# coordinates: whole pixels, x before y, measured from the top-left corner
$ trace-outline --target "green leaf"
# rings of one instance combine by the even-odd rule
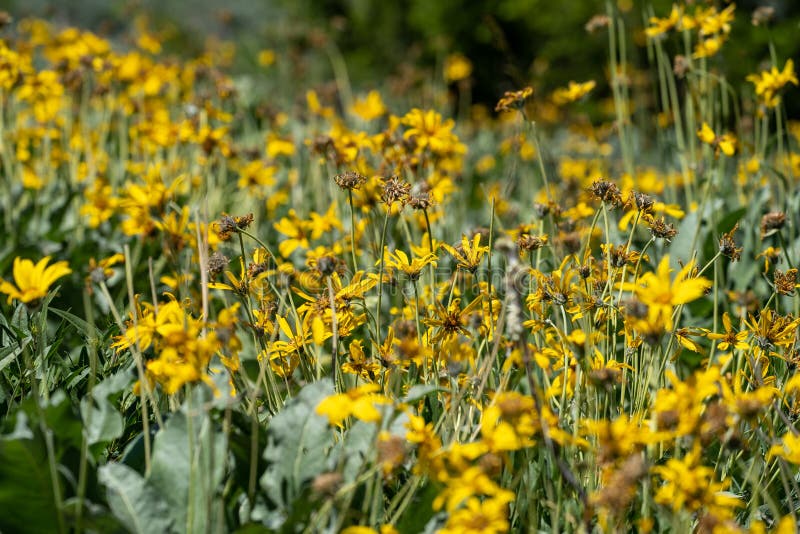
[[[107,443],[120,437],[124,430],[124,420],[114,401],[130,386],[132,379],[131,372],[123,371],[109,377],[98,384],[93,388],[91,396],[81,399],[81,414],[86,425],[84,429],[90,446],[100,443]]]
[[[378,429],[375,424],[357,420],[345,433],[344,439],[337,443],[335,448],[336,454],[331,454],[331,461],[334,465],[329,465],[331,470],[336,468],[336,464],[343,464],[342,474],[345,482],[354,482],[367,463],[374,461],[374,454]]]
[[[160,494],[140,475],[134,470],[123,464],[111,463],[100,467],[98,474],[99,481],[107,487],[107,497],[109,505],[116,518],[132,533],[167,532],[171,525],[170,511],[167,504]]]
[[[400,532],[422,532],[426,530],[426,526],[435,514],[432,505],[434,500],[438,494],[438,490],[434,485],[427,483],[423,488],[417,489],[414,497],[412,501],[400,518],[396,527]]]
[[[4,369],[9,365],[16,360],[17,357],[21,354],[22,350],[19,346],[10,345],[1,349],[0,350],[0,372]]]
[[[697,230],[700,223],[699,216],[699,209],[687,214],[682,220],[678,228],[678,233],[669,246],[667,251],[670,255],[670,267],[674,269],[679,269],[680,265],[679,260],[686,264],[690,260],[693,249],[692,245],[696,230],[702,234],[702,230]],[[702,235],[698,235],[697,243],[702,243]]]
[[[85,336],[92,330],[91,326],[85,321],[72,313],[55,308],[49,308],[49,312],[53,313],[64,319],[73,325],[78,331],[80,333]]]
[[[22,337],[25,335],[30,333],[29,317],[27,312],[27,308],[25,304],[19,303],[13,313],[10,325],[16,332],[18,337]]]
[[[82,439],[82,422],[75,408],[70,400],[62,390],[57,390],[51,396],[48,402],[44,407],[44,418],[48,428],[51,430],[58,439],[58,445],[63,446],[68,445],[80,451]],[[33,418],[34,408],[32,403],[26,404],[26,409]]]
[[[0,437],[0,510],[4,511],[0,516],[0,531],[6,532],[49,533],[58,531],[58,514],[44,441],[39,433],[32,430],[28,425],[27,415],[21,410],[16,413],[16,423],[14,431],[10,434]]]
[[[446,392],[450,390],[442,387],[429,384],[417,384],[410,387],[407,394],[403,400],[404,403],[413,403],[435,392]]]
[[[223,479],[226,450],[224,436],[215,430],[207,413],[198,409],[190,409],[184,404],[184,411],[197,415],[188,416],[183,411],[175,413],[155,436],[152,459],[152,466],[149,480],[169,504],[175,521],[174,528],[180,532],[191,532],[215,524],[220,510],[215,501]],[[195,401],[194,406],[201,405]]]
[[[286,404],[279,414],[272,419],[268,433],[268,444],[264,452],[264,458],[268,461],[268,466],[260,481],[261,486],[273,502],[283,509],[289,508],[296,499],[301,495],[303,486],[327,469],[327,451],[332,447],[333,435],[326,417],[315,414],[316,408],[323,399],[333,393],[332,384],[328,381],[320,381],[305,386],[298,395]]]

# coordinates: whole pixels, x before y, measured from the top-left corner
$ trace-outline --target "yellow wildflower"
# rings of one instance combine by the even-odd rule
[[[378,91],[371,91],[363,98],[356,99],[351,108],[351,112],[360,118],[365,121],[371,121],[380,117],[387,113],[387,109]]]
[[[382,415],[375,405],[392,403],[389,398],[376,393],[381,388],[375,384],[365,384],[341,394],[334,394],[322,400],[316,409],[316,413],[328,417],[329,424],[341,427],[344,420],[352,415],[361,421],[370,422],[379,422]]]
[[[457,82],[468,78],[472,72],[472,63],[464,55],[456,53],[450,55],[445,59],[444,66],[444,77],[446,82]]]
[[[7,300],[9,304],[15,299],[26,304],[34,302],[46,296],[53,283],[58,279],[72,272],[66,261],[61,261],[48,266],[51,257],[47,256],[35,264],[30,259],[15,258],[13,264],[13,276],[16,286],[0,278],[0,292],[9,296]]]

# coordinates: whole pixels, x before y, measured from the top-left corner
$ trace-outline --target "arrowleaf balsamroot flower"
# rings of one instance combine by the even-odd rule
[[[795,435],[788,431],[782,438],[782,443],[774,445],[770,448],[767,454],[767,458],[768,460],[774,457],[779,457],[784,459],[793,464],[800,465],[800,436]]]
[[[654,497],[655,502],[669,507],[674,511],[685,509],[693,512],[703,508],[712,514],[727,518],[733,509],[743,505],[741,500],[729,493],[724,492],[730,484],[730,479],[719,482],[714,481],[715,476],[714,469],[700,464],[700,449],[698,443],[695,448],[682,459],[673,458],[667,461],[665,465],[653,467],[651,471],[656,474],[664,481],[664,485],[659,486]]]
[[[344,420],[352,415],[358,419],[367,422],[376,422],[381,420],[381,412],[376,408],[375,404],[391,404],[391,400],[377,392],[381,388],[375,384],[365,384],[341,394],[334,394],[322,400],[316,409],[316,413],[328,417],[329,424],[341,427]]]
[[[45,296],[54,282],[60,278],[72,272],[66,261],[61,261],[48,266],[51,257],[47,256],[35,264],[30,259],[15,258],[13,265],[13,276],[16,286],[0,278],[0,292],[9,296],[7,300],[9,304],[15,299],[26,304],[37,301]]]
[[[659,319],[667,331],[671,331],[673,327],[672,315],[674,306],[688,303],[701,297],[712,284],[710,280],[702,277],[689,278],[694,266],[694,261],[689,262],[671,282],[670,277],[669,256],[665,256],[659,264],[655,273],[649,272],[642,275],[637,284],[629,283],[622,284],[623,289],[632,290],[641,301],[648,306],[648,315],[653,319]]]
[[[736,151],[736,138],[731,134],[726,133],[719,136],[715,134],[715,133],[708,124],[704,122],[701,127],[697,132],[698,137],[701,141],[714,147],[716,156],[718,156],[720,151],[727,156],[730,157],[734,155]]]
[[[719,340],[718,348],[723,351],[733,349],[748,350],[751,346],[745,341],[748,335],[748,331],[744,330],[740,332],[733,331],[732,323],[729,315],[726,311],[722,316],[723,325],[725,329],[725,333],[720,333],[708,332],[707,337],[712,340]]]
[[[423,268],[428,265],[436,265],[436,255],[431,253],[425,254],[421,257],[413,257],[411,260],[404,251],[400,250],[389,253],[387,248],[386,255],[386,266],[390,268],[395,268],[403,272],[413,281],[418,279]]]
[[[554,91],[552,95],[553,102],[557,105],[564,105],[579,100],[593,90],[596,85],[595,80],[588,80],[590,81],[578,83],[571,80],[566,88],[560,88]]]
[[[462,235],[460,247],[454,247],[443,242],[440,246],[452,256],[457,262],[457,266],[474,274],[482,260],[485,253],[489,252],[489,246],[480,246],[481,237],[481,233],[476,233],[471,242],[467,239],[466,235]]]
[[[780,102],[780,98],[779,91],[788,84],[798,85],[798,79],[795,73],[793,61],[790,58],[785,64],[783,70],[779,71],[777,67],[773,66],[770,70],[766,70],[759,73],[747,76],[747,80],[754,84],[756,94],[764,104],[769,108],[777,107]]]

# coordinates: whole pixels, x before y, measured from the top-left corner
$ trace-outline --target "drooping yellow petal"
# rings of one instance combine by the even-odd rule
[[[312,334],[313,340],[316,345],[320,345],[324,342],[325,338],[326,330],[325,323],[319,315],[315,315],[312,321]]]

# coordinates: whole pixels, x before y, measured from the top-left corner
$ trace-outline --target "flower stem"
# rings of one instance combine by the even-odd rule
[[[384,251],[386,236],[388,225],[390,210],[390,206],[387,206],[381,237],[379,252],[380,256],[378,286],[378,300],[376,314],[376,328],[377,344],[381,345],[381,313],[383,286],[383,278],[385,258]]]

